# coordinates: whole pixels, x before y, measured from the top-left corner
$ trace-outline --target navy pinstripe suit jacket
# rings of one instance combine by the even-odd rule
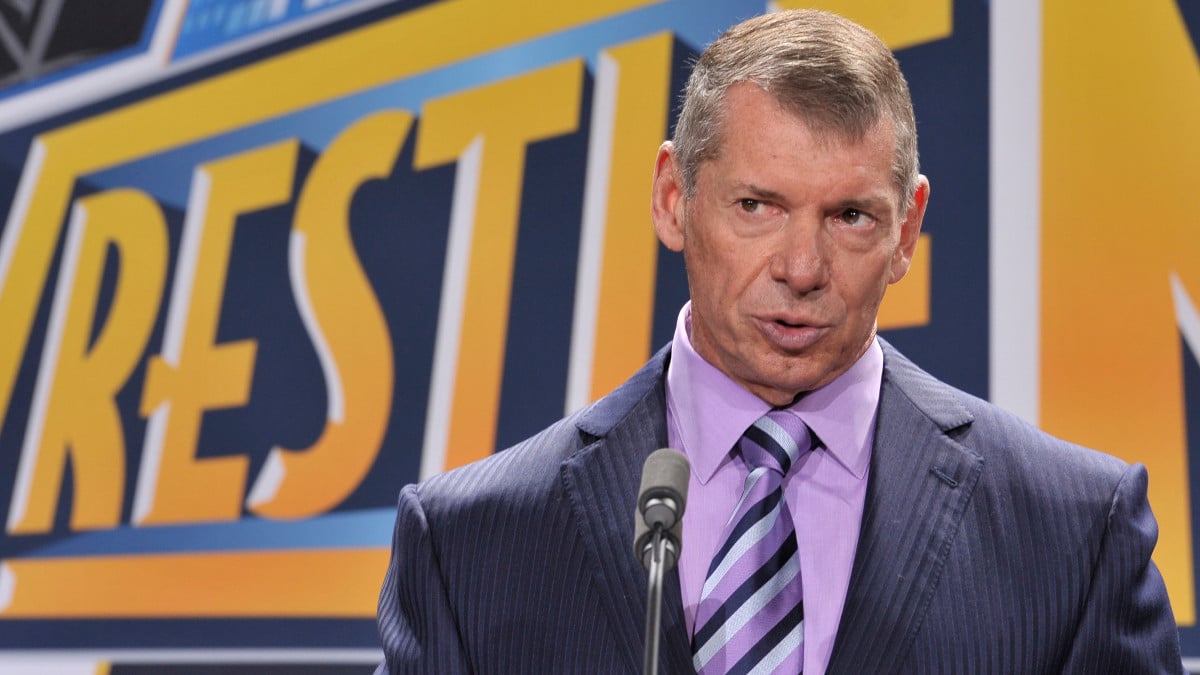
[[[1054,439],[989,404],[937,381],[885,343],[884,375],[864,518],[829,673],[1182,673],[1177,630],[1160,574],[1149,560],[1158,532],[1146,499],[1146,471],[1108,456]],[[510,450],[402,490],[392,557],[380,598],[379,625],[386,659],[380,673],[631,673],[640,671],[647,575],[632,553],[633,513],[643,460],[667,440],[663,381],[668,354],[665,349],[615,392]],[[660,671],[692,673],[677,573],[666,578]]]

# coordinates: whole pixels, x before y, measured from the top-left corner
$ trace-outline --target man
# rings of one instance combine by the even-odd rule
[[[668,444],[688,455],[692,468],[680,563],[666,579],[661,666],[666,672],[885,672],[1104,673],[1181,672],[1177,632],[1161,577],[1150,559],[1158,532],[1146,500],[1146,470],[1049,437],[996,408],[931,378],[876,336],[876,316],[885,288],[904,277],[914,252],[931,187],[918,172],[915,125],[907,86],[892,55],[876,37],[848,20],[811,10],[770,14],[737,25],[704,51],[689,81],[674,141],[662,144],[655,167],[651,213],[659,240],[684,256],[691,295],[671,344],[611,395],[510,450],[402,491],[393,556],[380,600],[380,628],[389,672],[634,672],[640,668],[646,575],[630,549],[640,466],[650,451]]]

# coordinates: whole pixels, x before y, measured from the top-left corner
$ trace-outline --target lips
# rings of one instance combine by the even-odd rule
[[[828,330],[827,326],[812,324],[798,317],[769,317],[755,319],[760,331],[769,342],[784,351],[801,351],[810,347],[818,341]]]
[[[820,328],[825,327],[824,323],[812,317],[797,313],[781,313],[777,314],[761,315],[760,320],[773,323],[785,328],[798,328],[805,327]]]

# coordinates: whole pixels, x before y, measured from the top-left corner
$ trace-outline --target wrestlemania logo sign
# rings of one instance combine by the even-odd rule
[[[649,176],[657,145],[669,135],[688,62],[726,26],[769,8],[760,2],[671,0],[363,2],[244,0],[132,2],[117,12],[63,1],[0,3],[0,19],[16,37],[0,85],[0,317],[0,649],[353,649],[364,663],[377,657],[373,613],[388,557],[394,499],[403,484],[490,454],[612,389],[668,338],[687,291],[680,260],[657,246],[648,218]],[[1182,625],[1194,622],[1188,422],[1200,377],[1190,345],[1200,348],[1200,324],[1187,291],[1199,288],[1197,219],[1179,206],[1200,174],[1200,81],[1187,21],[1172,2],[1151,2],[1132,19],[1122,11],[1049,6],[1044,11],[1041,173],[1041,246],[1013,268],[989,252],[990,117],[988,5],[967,0],[831,1],[806,4],[842,12],[873,28],[896,50],[914,92],[924,168],[936,188],[914,272],[887,297],[880,326],[892,341],[942,378],[985,397],[1001,376],[988,358],[1009,326],[1032,326],[1036,339],[1034,410],[1047,430],[1148,465],[1163,536],[1157,554]],[[1024,270],[1040,281],[1033,302],[1002,318],[988,308],[1009,277]],[[1129,30],[1146,31],[1155,54],[1112,49]],[[1200,639],[1185,627],[1185,653],[1200,651]],[[990,201],[1034,199],[992,192]]]

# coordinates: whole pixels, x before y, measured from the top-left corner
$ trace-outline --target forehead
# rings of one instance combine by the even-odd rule
[[[743,182],[781,184],[799,182],[825,188],[837,187],[883,193],[892,200],[900,195],[894,179],[895,135],[893,122],[885,115],[863,134],[859,135],[819,121],[784,106],[773,96],[758,86],[750,83],[739,83],[729,88],[723,101],[717,152],[711,160],[702,164],[700,173]],[[711,165],[710,170],[705,172],[703,164]]]

